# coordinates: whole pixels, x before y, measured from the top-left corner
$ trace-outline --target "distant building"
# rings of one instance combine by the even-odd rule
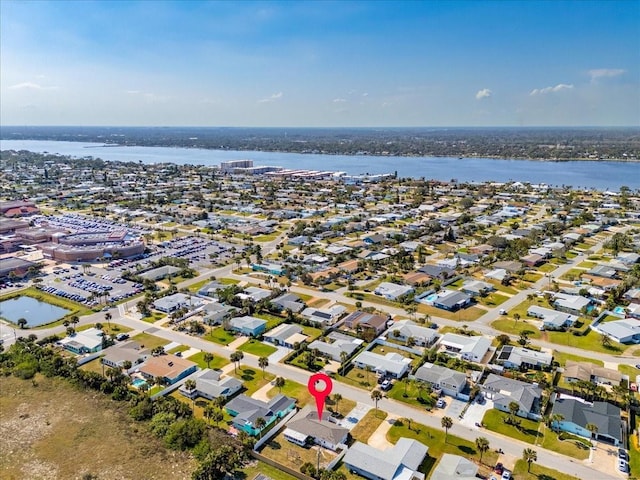
[[[252,337],[256,337],[261,335],[265,332],[267,321],[253,316],[243,316],[232,318],[229,322],[230,329],[241,334]]]
[[[349,471],[372,480],[424,480],[425,476],[418,470],[424,459],[428,450],[427,446],[415,440],[401,437],[394,446],[383,451],[357,441],[349,448],[343,459],[343,463]]]
[[[58,342],[67,350],[78,355],[99,352],[102,348],[104,332],[95,328],[89,328],[89,329],[74,333],[72,336],[67,336]]]

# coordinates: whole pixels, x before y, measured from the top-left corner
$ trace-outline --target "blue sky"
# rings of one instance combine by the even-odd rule
[[[640,125],[640,1],[520,2],[516,1],[308,2],[152,2],[28,1],[0,0],[0,121],[5,125],[200,125],[223,126],[431,126]]]

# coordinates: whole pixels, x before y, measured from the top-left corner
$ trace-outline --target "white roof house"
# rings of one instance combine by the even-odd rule
[[[527,315],[537,318],[542,320],[542,324],[544,328],[553,330],[571,326],[578,320],[577,316],[568,313],[542,307],[535,305],[531,305],[527,311]]]
[[[450,333],[447,333],[440,338],[439,344],[447,353],[456,355],[468,361],[481,362],[488,351],[491,345],[491,340],[483,336],[468,336]]]
[[[442,456],[438,464],[432,473],[430,479],[433,480],[475,480],[478,469],[477,465],[463,457],[456,455],[444,453]]]
[[[417,345],[431,345],[437,336],[435,330],[419,325],[410,320],[402,320],[394,323],[394,324],[389,330],[388,338],[401,340],[404,341],[412,337]]]
[[[382,296],[390,300],[394,300],[402,295],[410,293],[414,291],[413,287],[406,285],[401,285],[393,283],[387,282],[381,282],[378,286],[374,291],[375,294]]]
[[[417,470],[425,458],[428,450],[427,446],[415,440],[401,437],[394,446],[383,451],[357,441],[349,449],[342,460],[348,469],[366,478],[380,480],[423,480],[425,475]]]
[[[384,356],[379,354],[368,351],[364,351],[357,356],[354,360],[354,364],[360,368],[370,367],[374,372],[381,374],[388,374],[393,376],[396,378],[401,378],[409,370],[411,359],[403,356],[397,353],[388,353]]]
[[[90,328],[83,331],[77,332],[72,336],[68,336],[60,340],[59,342],[64,348],[77,354],[96,352],[102,349],[103,332],[95,328]]]
[[[602,334],[608,336],[613,340],[619,343],[640,343],[640,320],[630,319],[623,319],[625,320],[609,321],[611,322],[602,323],[597,326],[591,328]]]
[[[572,295],[558,292],[554,294],[554,306],[559,309],[572,312],[580,315],[582,309],[588,306],[591,302],[590,300],[582,296],[578,295]]]

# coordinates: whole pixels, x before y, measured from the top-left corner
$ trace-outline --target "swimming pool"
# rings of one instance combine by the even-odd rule
[[[139,388],[143,386],[144,385],[148,385],[146,381],[145,380],[140,378],[137,378],[132,381],[132,385],[136,388]]]
[[[621,306],[616,306],[613,310],[614,313],[624,315],[625,313],[625,308]]]

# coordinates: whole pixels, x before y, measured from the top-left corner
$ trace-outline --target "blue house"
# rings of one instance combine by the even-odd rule
[[[234,398],[225,405],[225,410],[233,417],[233,424],[237,429],[242,430],[253,436],[257,435],[263,430],[279,419],[285,416],[295,408],[296,399],[287,397],[281,394],[266,402],[260,401],[244,395],[240,395]],[[265,423],[264,427],[258,429],[256,425],[258,418],[264,419]]]
[[[286,270],[283,265],[275,263],[265,263],[259,264],[253,263],[251,266],[253,271],[265,272],[274,275],[281,276],[285,274]]]
[[[232,330],[246,336],[255,337],[262,335],[265,331],[267,322],[262,319],[250,316],[243,316],[239,317],[235,317],[229,321],[229,325]]]
[[[604,441],[618,447],[622,442],[623,429],[620,408],[606,402],[594,402],[593,404],[585,403],[571,398],[563,399],[557,399],[553,406],[552,415],[558,414],[562,416],[562,420],[553,422],[553,427],[557,429],[591,439],[593,434],[587,429],[587,425],[592,424],[596,426],[597,430],[594,435],[596,440]]]

